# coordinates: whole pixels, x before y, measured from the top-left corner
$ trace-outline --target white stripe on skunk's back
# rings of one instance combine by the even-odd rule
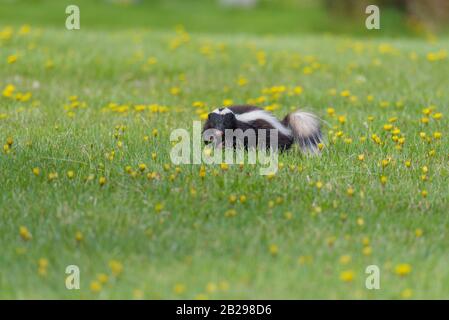
[[[282,134],[287,136],[291,136],[292,134],[291,129],[287,127],[286,127],[274,117],[274,116],[267,112],[263,110],[254,110],[252,111],[240,114],[235,114],[236,119],[239,121],[247,123],[258,120],[262,120],[268,122],[273,128],[278,130]]]

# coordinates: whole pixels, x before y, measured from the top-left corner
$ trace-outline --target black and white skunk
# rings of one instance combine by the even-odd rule
[[[272,114],[260,108],[253,106],[233,106],[216,109],[209,114],[203,128],[203,139],[205,143],[215,142],[217,146],[222,146],[224,137],[226,142],[226,129],[235,130],[240,128],[244,132],[248,129],[252,129],[257,133],[259,129],[264,129],[268,130],[273,129],[277,130],[278,147],[281,151],[288,150],[296,142],[304,153],[319,154],[319,144],[322,143],[322,137],[319,119],[314,115],[310,113],[298,110],[287,115],[280,121]],[[270,141],[267,141],[267,147]]]

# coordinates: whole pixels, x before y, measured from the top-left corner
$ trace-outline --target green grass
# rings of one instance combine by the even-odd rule
[[[336,298],[402,298],[406,289],[412,290],[411,298],[449,298],[448,245],[448,136],[448,60],[428,61],[427,53],[449,48],[447,39],[432,44],[419,40],[369,40],[332,36],[287,35],[275,37],[245,34],[224,35],[193,32],[177,49],[169,48],[174,39],[187,38],[173,31],[121,30],[82,30],[75,32],[48,26],[32,28],[30,34],[20,35],[16,26],[10,40],[0,40],[0,90],[13,83],[16,92],[32,92],[29,102],[0,96],[0,139],[2,147],[10,136],[14,141],[8,152],[0,152],[0,298],[8,298],[180,298]],[[232,166],[225,172],[218,166],[206,166],[206,177],[199,177],[200,165],[180,165],[178,171],[170,161],[170,132],[176,128],[190,128],[199,117],[194,101],[206,102],[202,114],[230,99],[239,104],[263,96],[268,100],[260,106],[278,105],[274,112],[279,118],[297,106],[303,106],[322,117],[327,144],[321,157],[302,157],[297,150],[280,155],[283,166],[272,180],[258,174],[258,166]],[[81,291],[65,289],[65,268],[72,263],[81,268]],[[374,263],[381,269],[381,290],[365,289],[365,268]],[[394,116],[405,142],[400,151],[383,126]],[[168,112],[134,111],[135,104],[167,106]],[[98,293],[89,287],[102,272],[110,277]],[[105,111],[110,102],[129,105],[130,111],[123,113]],[[283,85],[288,89],[277,96],[262,92],[264,88]],[[420,122],[423,108],[435,106],[428,125]],[[65,110],[73,94],[87,107]],[[410,264],[411,272],[401,278],[395,271],[398,264]],[[131,176],[125,169],[129,165],[135,173],[140,163],[146,163],[146,172]],[[114,259],[124,267],[116,277],[108,264]],[[339,278],[343,271],[352,271],[354,280],[346,283]],[[246,203],[228,201],[231,196],[246,195]],[[19,232],[23,225],[33,237],[26,241]],[[262,50],[266,56],[266,64],[261,66],[256,58]],[[126,131],[115,138],[116,126],[126,125]],[[147,172],[158,172],[160,180],[148,180]],[[304,89],[301,95],[288,94],[297,85]],[[381,146],[370,139],[375,132],[382,139]],[[19,55],[15,64],[5,62],[10,55]],[[226,210],[236,209],[235,217],[225,217]],[[48,260],[48,267],[38,267],[40,258]],[[236,82],[242,76],[249,82],[243,87]],[[347,264],[340,263],[342,255],[352,257]],[[48,174],[58,172],[58,178],[49,182]],[[148,65],[148,57],[157,57],[157,64]],[[383,169],[381,161],[390,157],[392,161]],[[174,86],[182,90],[178,96],[170,92]],[[438,112],[444,113],[440,121],[431,117]],[[424,165],[428,167],[426,182],[422,178]],[[379,180],[382,175],[389,178],[384,187]],[[336,116],[326,114],[329,107],[335,108]],[[371,255],[362,254],[367,245],[372,249]],[[434,132],[442,132],[442,139],[433,139]],[[344,125],[338,121],[338,116],[347,116]],[[420,132],[425,132],[431,141],[420,138]],[[99,177],[106,177],[106,185],[100,186]],[[81,232],[84,238],[77,242],[75,233]],[[347,89],[353,98],[340,96]],[[31,169],[40,168],[40,175],[35,176]],[[73,180],[67,177],[67,171],[74,171]],[[353,196],[347,195],[347,188],[354,188]],[[416,237],[416,229],[421,229],[424,235]],[[365,161],[357,160],[360,153],[365,155]]]
[[[75,1],[65,0],[0,0],[1,9],[0,14],[0,21],[4,24],[23,24],[32,22],[40,26],[63,27],[66,19],[65,9],[68,5],[75,4],[79,6],[81,14],[81,23],[84,30],[97,29],[115,30],[132,27],[137,28],[149,28],[153,30],[165,30],[179,24],[186,26],[191,32],[224,33],[230,34],[241,33],[272,34],[286,34],[309,33],[353,34],[376,37],[381,36],[410,36],[415,33],[407,24],[407,19],[399,12],[390,8],[382,8],[381,30],[367,32],[365,25],[366,16],[362,11],[359,16],[352,17],[330,14],[324,10],[321,1],[300,1],[295,3],[280,5],[278,1],[261,1],[255,9],[251,10],[219,7],[218,0],[145,0],[133,5],[114,5],[105,0],[79,0]]]

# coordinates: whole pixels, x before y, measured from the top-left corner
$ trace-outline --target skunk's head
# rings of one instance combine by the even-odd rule
[[[234,113],[230,109],[226,108],[221,108],[219,109],[215,109],[213,112],[209,113],[208,118],[204,124],[203,133],[203,139],[205,143],[209,143],[214,142],[218,145],[222,143],[223,137],[226,129],[235,129],[236,125],[236,119]]]

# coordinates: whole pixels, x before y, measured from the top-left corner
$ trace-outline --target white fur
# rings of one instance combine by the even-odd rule
[[[293,131],[296,139],[307,139],[313,143],[308,143],[305,140],[305,146],[303,146],[303,151],[309,151],[315,154],[319,153],[319,149],[313,145],[317,144],[321,141],[315,141],[314,136],[315,138],[320,129],[320,124],[318,118],[314,115],[310,113],[301,111],[296,111],[290,115],[289,124]]]
[[[250,122],[260,119],[265,121],[269,123],[273,128],[278,130],[281,133],[287,136],[291,136],[292,134],[291,130],[278,121],[274,116],[267,112],[263,110],[256,110],[252,111],[240,114],[235,114],[236,119],[239,121],[247,123]]]
[[[217,114],[222,115],[230,113],[232,113],[232,112],[229,108],[225,108],[222,110],[220,111],[218,108],[214,110],[213,109],[212,113],[216,113]]]

